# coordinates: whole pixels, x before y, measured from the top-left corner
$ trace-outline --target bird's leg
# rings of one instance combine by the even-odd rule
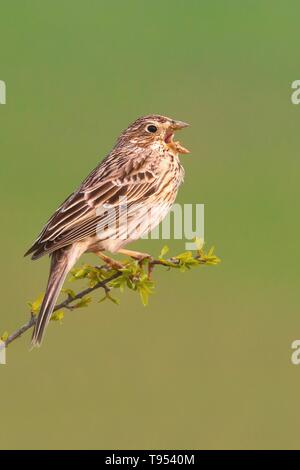
[[[136,251],[124,249],[117,250],[119,251],[117,252],[120,253],[130,257],[138,261],[140,266],[141,266],[144,260],[147,259],[151,260],[152,258],[152,256],[147,253],[143,253]],[[153,265],[150,263],[148,263],[148,276],[149,280],[151,278],[151,274],[153,269]]]
[[[118,270],[124,268],[124,265],[118,261],[104,254],[104,253],[100,251],[95,253],[108,265],[114,269]]]
[[[144,253],[136,251],[124,249],[119,249],[118,252],[119,253],[123,254],[132,258],[139,261],[143,261],[143,260],[148,258],[149,260],[151,257],[151,255],[147,253]]]

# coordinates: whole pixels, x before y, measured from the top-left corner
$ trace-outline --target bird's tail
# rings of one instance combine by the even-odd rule
[[[66,249],[61,249],[54,252],[51,256],[51,268],[46,291],[34,329],[31,342],[32,347],[39,346],[44,338],[45,330],[49,322],[56,302],[66,277],[68,273],[75,263],[80,255],[73,245]]]

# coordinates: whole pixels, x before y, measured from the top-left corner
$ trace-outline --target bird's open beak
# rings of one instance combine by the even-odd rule
[[[175,131],[180,130],[189,126],[190,125],[182,121],[173,121],[167,133],[166,132],[165,142],[170,149],[174,151],[174,150],[178,153],[182,154],[186,154],[190,153],[190,151],[184,147],[183,147],[179,141],[175,141],[173,140],[174,134]]]
[[[189,124],[185,122],[181,121],[173,121],[173,125],[172,126],[174,130],[180,130],[189,126]]]

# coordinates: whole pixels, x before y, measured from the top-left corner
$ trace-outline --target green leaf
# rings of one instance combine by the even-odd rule
[[[91,304],[92,298],[88,296],[85,296],[78,302],[76,304],[72,305],[72,309],[82,308],[87,307],[90,302]]]
[[[87,264],[85,264],[78,268],[74,268],[71,270],[71,274],[72,276],[70,280],[71,281],[82,279],[86,278],[92,272],[94,272],[98,269],[94,267]]]
[[[144,288],[140,288],[139,291],[140,297],[143,305],[146,306],[148,305],[149,297],[149,293]]]
[[[0,340],[0,341],[5,342],[8,338],[9,337],[9,333],[6,331],[1,335]]]
[[[169,251],[169,247],[166,245],[164,245],[161,250],[159,257],[160,259],[164,257]]]
[[[81,268],[82,269],[74,270],[73,269],[72,274],[75,279],[80,279],[86,277],[87,272],[86,271],[85,269]]]
[[[190,251],[179,254],[179,255],[176,256],[176,259],[179,260],[179,267],[181,272],[183,272],[189,269],[193,266],[199,265],[199,261],[196,259],[194,257]]]
[[[215,255],[214,254],[214,247],[211,247],[211,248],[207,254],[202,250],[200,250],[198,261],[199,261],[199,264],[216,265],[220,263],[221,261],[221,259]]]
[[[66,294],[73,299],[77,296],[76,295],[75,292],[71,289],[70,289],[64,288],[66,289],[62,289],[61,292]]]
[[[221,261],[221,259],[216,256],[214,256],[208,259],[207,260],[206,264],[211,265],[216,265],[220,263]]]
[[[31,314],[33,315],[37,315],[38,312],[42,303],[44,296],[44,294],[40,294],[34,301],[30,302],[28,302],[29,307],[30,305],[31,310]]]
[[[201,251],[204,245],[204,239],[195,237],[194,240],[194,242],[196,246],[196,250],[199,252]]]
[[[51,317],[51,320],[54,321],[62,321],[64,317],[64,312],[63,310],[59,310],[55,312],[54,312]]]
[[[148,274],[142,273],[144,274],[141,274],[139,279],[136,281],[135,286],[136,290],[139,292],[141,300],[144,306],[148,305],[149,297],[149,295],[153,293],[154,287],[154,282],[149,279],[147,275]]]
[[[175,258],[179,260],[186,261],[192,259],[193,259],[193,257],[192,252],[188,251],[186,252],[184,252],[176,256]]]
[[[212,246],[209,251],[207,255],[207,257],[212,257],[214,252],[215,248],[216,247]]]

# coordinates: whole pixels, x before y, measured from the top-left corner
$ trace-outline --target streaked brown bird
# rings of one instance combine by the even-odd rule
[[[25,255],[32,254],[33,261],[48,253],[51,258],[51,267],[46,291],[34,329],[32,339],[32,346],[40,345],[57,299],[67,274],[84,252],[95,252],[106,262],[117,265],[117,261],[113,260],[102,252],[121,253],[140,260],[147,255],[138,252],[122,249],[126,244],[139,238],[159,224],[168,212],[175,200],[178,189],[183,180],[184,171],[177,154],[190,152],[173,139],[175,131],[185,128],[188,124],[159,115],[149,115],[138,119],[121,134],[112,150],[100,164],[93,170],[76,191],[69,196],[51,217],[34,243]],[[113,207],[116,220],[112,221],[111,212]],[[123,215],[124,200],[126,205],[126,216]]]

